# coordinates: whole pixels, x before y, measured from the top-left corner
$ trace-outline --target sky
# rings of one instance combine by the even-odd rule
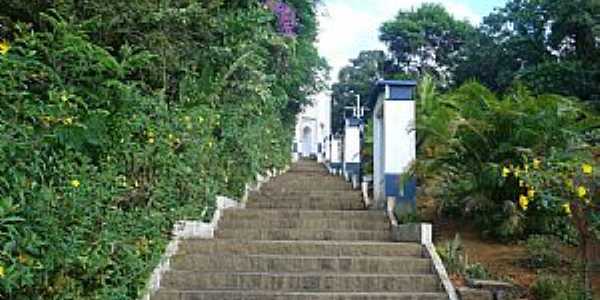
[[[492,12],[494,8],[503,6],[507,1],[504,0],[369,0],[324,0],[324,5],[319,19],[320,27],[318,46],[321,55],[325,57],[332,67],[331,78],[334,82],[337,81],[337,74],[342,67],[348,64],[350,59],[357,57],[361,50],[386,50],[385,45],[378,41],[379,28],[383,22],[393,19],[399,10],[414,8],[425,2],[434,2],[439,3],[446,7],[450,13],[459,19],[465,19],[476,25],[480,23],[483,17]]]

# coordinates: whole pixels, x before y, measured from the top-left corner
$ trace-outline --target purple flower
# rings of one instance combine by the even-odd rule
[[[296,18],[296,14],[293,8],[281,1],[271,0],[265,0],[264,4],[277,16],[278,20],[278,31],[286,36],[293,37],[296,35],[296,31],[298,24]]]

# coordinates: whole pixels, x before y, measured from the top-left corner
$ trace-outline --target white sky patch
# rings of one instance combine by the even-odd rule
[[[320,25],[320,30],[318,46],[321,55],[327,59],[332,68],[331,78],[335,83],[339,71],[342,67],[348,64],[350,59],[357,57],[361,50],[385,50],[386,46],[379,41],[379,28],[385,21],[392,20],[401,9],[405,10],[417,7],[424,3],[432,1],[422,0],[404,0],[400,1],[380,0],[370,0],[364,4],[357,6],[355,1],[337,0],[326,0],[323,8],[323,12],[319,19]],[[467,20],[474,24],[480,24],[482,17],[466,6],[454,0],[435,1],[446,7],[448,11],[458,19]]]

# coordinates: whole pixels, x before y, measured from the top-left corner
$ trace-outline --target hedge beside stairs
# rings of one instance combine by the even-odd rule
[[[11,48],[0,56],[0,299],[136,299],[166,246],[173,223],[181,219],[211,219],[216,194],[238,196],[257,172],[287,164],[296,114],[319,85],[318,71],[324,66],[313,45],[316,29],[314,3],[303,0],[289,1],[297,10],[302,25],[296,38],[283,37],[277,33],[275,16],[257,1],[126,1],[88,1],[14,1],[0,11],[0,32]]]

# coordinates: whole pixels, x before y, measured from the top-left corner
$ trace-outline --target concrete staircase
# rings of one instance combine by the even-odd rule
[[[392,243],[386,217],[382,211],[368,211],[363,208],[360,193],[352,190],[341,178],[329,176],[323,167],[314,162],[300,161],[287,173],[274,179],[258,193],[251,195],[246,208],[225,210],[218,227],[215,240],[186,240],[181,243],[177,255],[171,259],[171,270],[166,273],[161,281],[161,289],[153,296],[152,300],[231,300],[235,299],[256,300],[401,300],[435,300],[448,299],[432,266],[432,262],[422,256],[422,246],[415,243]]]

